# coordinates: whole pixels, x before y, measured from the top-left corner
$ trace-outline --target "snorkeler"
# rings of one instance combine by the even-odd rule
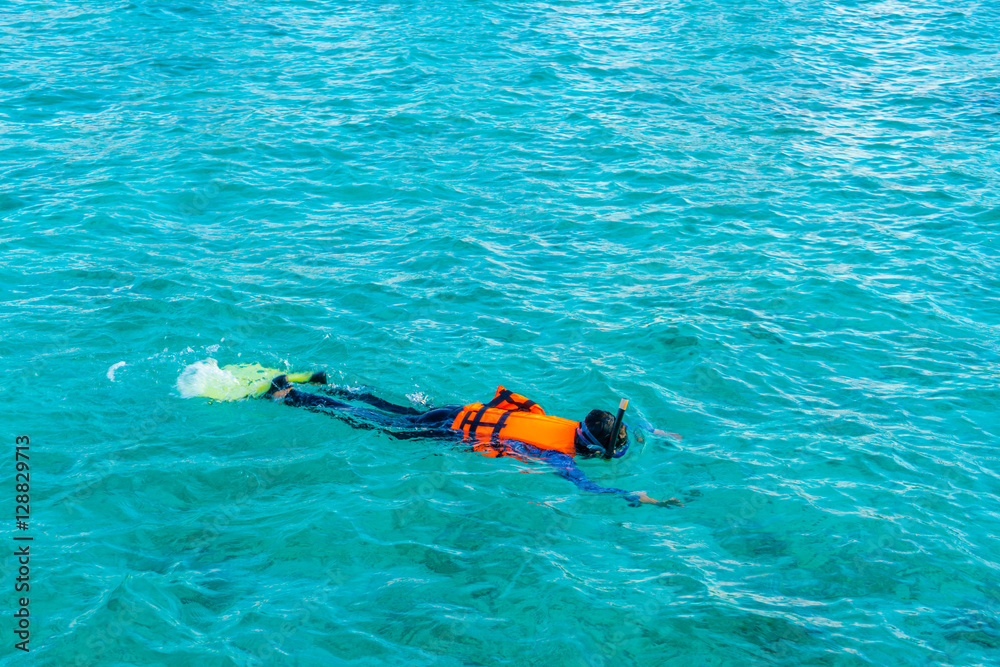
[[[574,463],[574,456],[607,460],[623,456],[628,448],[627,428],[621,420],[628,402],[623,399],[617,417],[603,410],[592,410],[581,423],[548,414],[538,404],[500,386],[491,402],[446,406],[423,411],[390,403],[368,392],[350,390],[327,385],[323,390],[328,394],[364,403],[375,409],[359,407],[331,397],[298,390],[284,374],[274,379],[263,396],[282,403],[340,417],[357,427],[378,430],[398,439],[421,438],[459,439],[472,443],[471,450],[490,457],[510,456],[519,460],[540,462],[550,465],[558,475],[571,481],[585,491],[618,495],[635,507],[641,503],[665,506],[683,504],[675,498],[659,502],[641,491],[632,492],[596,485]],[[315,373],[307,381],[313,384],[326,384],[326,373]]]

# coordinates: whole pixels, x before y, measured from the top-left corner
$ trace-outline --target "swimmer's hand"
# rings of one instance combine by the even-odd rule
[[[676,498],[670,498],[664,501],[657,500],[650,497],[643,491],[636,492],[640,503],[650,504],[660,506],[683,506],[683,503]]]
[[[679,442],[682,440],[682,436],[676,433],[664,431],[659,429],[651,428],[650,434],[662,438],[671,438]],[[636,429],[635,434],[636,439],[639,444],[644,444],[646,439],[645,434],[640,430]]]

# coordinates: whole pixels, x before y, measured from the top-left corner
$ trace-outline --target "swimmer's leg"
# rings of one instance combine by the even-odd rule
[[[398,439],[409,439],[414,438],[447,440],[457,438],[461,433],[450,427],[457,415],[462,411],[463,407],[455,405],[431,409],[424,413],[414,416],[408,415],[397,419],[407,421],[410,429],[400,428],[384,431],[389,435]]]
[[[287,376],[283,375],[274,379],[264,397],[279,401],[293,407],[302,407],[312,411],[323,412],[346,419],[356,426],[361,426],[359,419],[374,423],[375,427],[386,430],[405,428],[414,426],[414,420],[419,418],[412,415],[401,415],[360,408],[327,396],[298,390],[289,382]]]
[[[289,388],[286,393],[276,397],[286,404],[294,407],[315,408],[330,410],[339,410],[356,411],[355,407],[348,404],[329,397],[319,395],[309,392],[300,391],[294,388]]]
[[[294,407],[317,408],[340,410],[355,410],[354,406],[332,398],[308,392],[303,392],[295,389],[293,384],[289,382],[286,375],[281,375],[274,379],[264,397],[279,400],[286,404]]]
[[[344,402],[298,390],[288,379],[288,375],[280,375],[271,381],[271,385],[265,393],[263,397],[281,401],[287,405],[298,408],[332,408],[337,411],[352,407]]]
[[[348,389],[337,387],[328,387],[322,390],[326,393],[350,399],[364,402],[386,412],[403,415],[422,415],[424,412],[408,406],[402,406],[388,402],[367,391],[353,391]]]
[[[323,412],[342,418],[358,428],[380,430],[397,439],[422,438],[452,438],[458,433],[450,428],[451,423],[462,410],[462,406],[455,405],[432,409],[425,412],[413,410],[413,414],[395,414],[360,408],[329,397],[297,390],[284,376],[280,376],[273,381],[265,396],[295,407],[303,407],[312,411]]]
[[[291,390],[293,386],[286,375],[282,374],[273,379],[267,391],[263,394],[263,398],[280,399],[284,398]]]
[[[432,409],[420,415],[413,420],[413,424],[429,427],[449,428],[459,413],[463,410],[463,406],[451,405],[438,408]]]
[[[389,435],[398,439],[420,438],[425,439],[454,439],[461,435],[460,431],[452,430],[451,425],[464,406],[452,405],[432,409],[418,415],[404,415],[396,418],[397,427],[391,430],[384,431]]]

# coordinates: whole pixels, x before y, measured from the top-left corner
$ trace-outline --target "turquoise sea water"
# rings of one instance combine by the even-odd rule
[[[1000,662],[1000,420],[997,415],[1000,356],[1000,131],[1000,10],[989,2],[483,2],[168,1],[39,3],[11,0],[0,13],[0,334],[5,556],[0,573],[0,659],[4,665],[993,665]],[[589,495],[535,465],[476,456],[444,444],[396,440],[319,415],[259,400],[227,403],[182,398],[175,385],[184,367],[204,359],[329,372],[332,380],[419,407],[488,399],[499,382],[572,419],[630,397],[630,417],[682,435],[682,441],[653,437],[615,463],[580,463],[597,483],[683,499],[685,508],[630,507],[617,498]],[[17,610],[15,536],[30,536],[30,654],[14,648]],[[15,525],[15,436],[30,436],[30,519],[23,531]]]

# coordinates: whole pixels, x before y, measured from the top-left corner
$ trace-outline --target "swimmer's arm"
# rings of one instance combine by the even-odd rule
[[[681,502],[675,498],[671,498],[665,501],[659,501],[648,496],[644,491],[632,492],[610,487],[603,487],[595,483],[587,477],[570,456],[557,452],[548,451],[546,456],[537,457],[544,462],[553,467],[558,475],[572,482],[583,490],[594,493],[605,493],[618,495],[627,501],[631,506],[638,506],[642,504],[649,504],[665,506],[670,505],[681,506]]]

